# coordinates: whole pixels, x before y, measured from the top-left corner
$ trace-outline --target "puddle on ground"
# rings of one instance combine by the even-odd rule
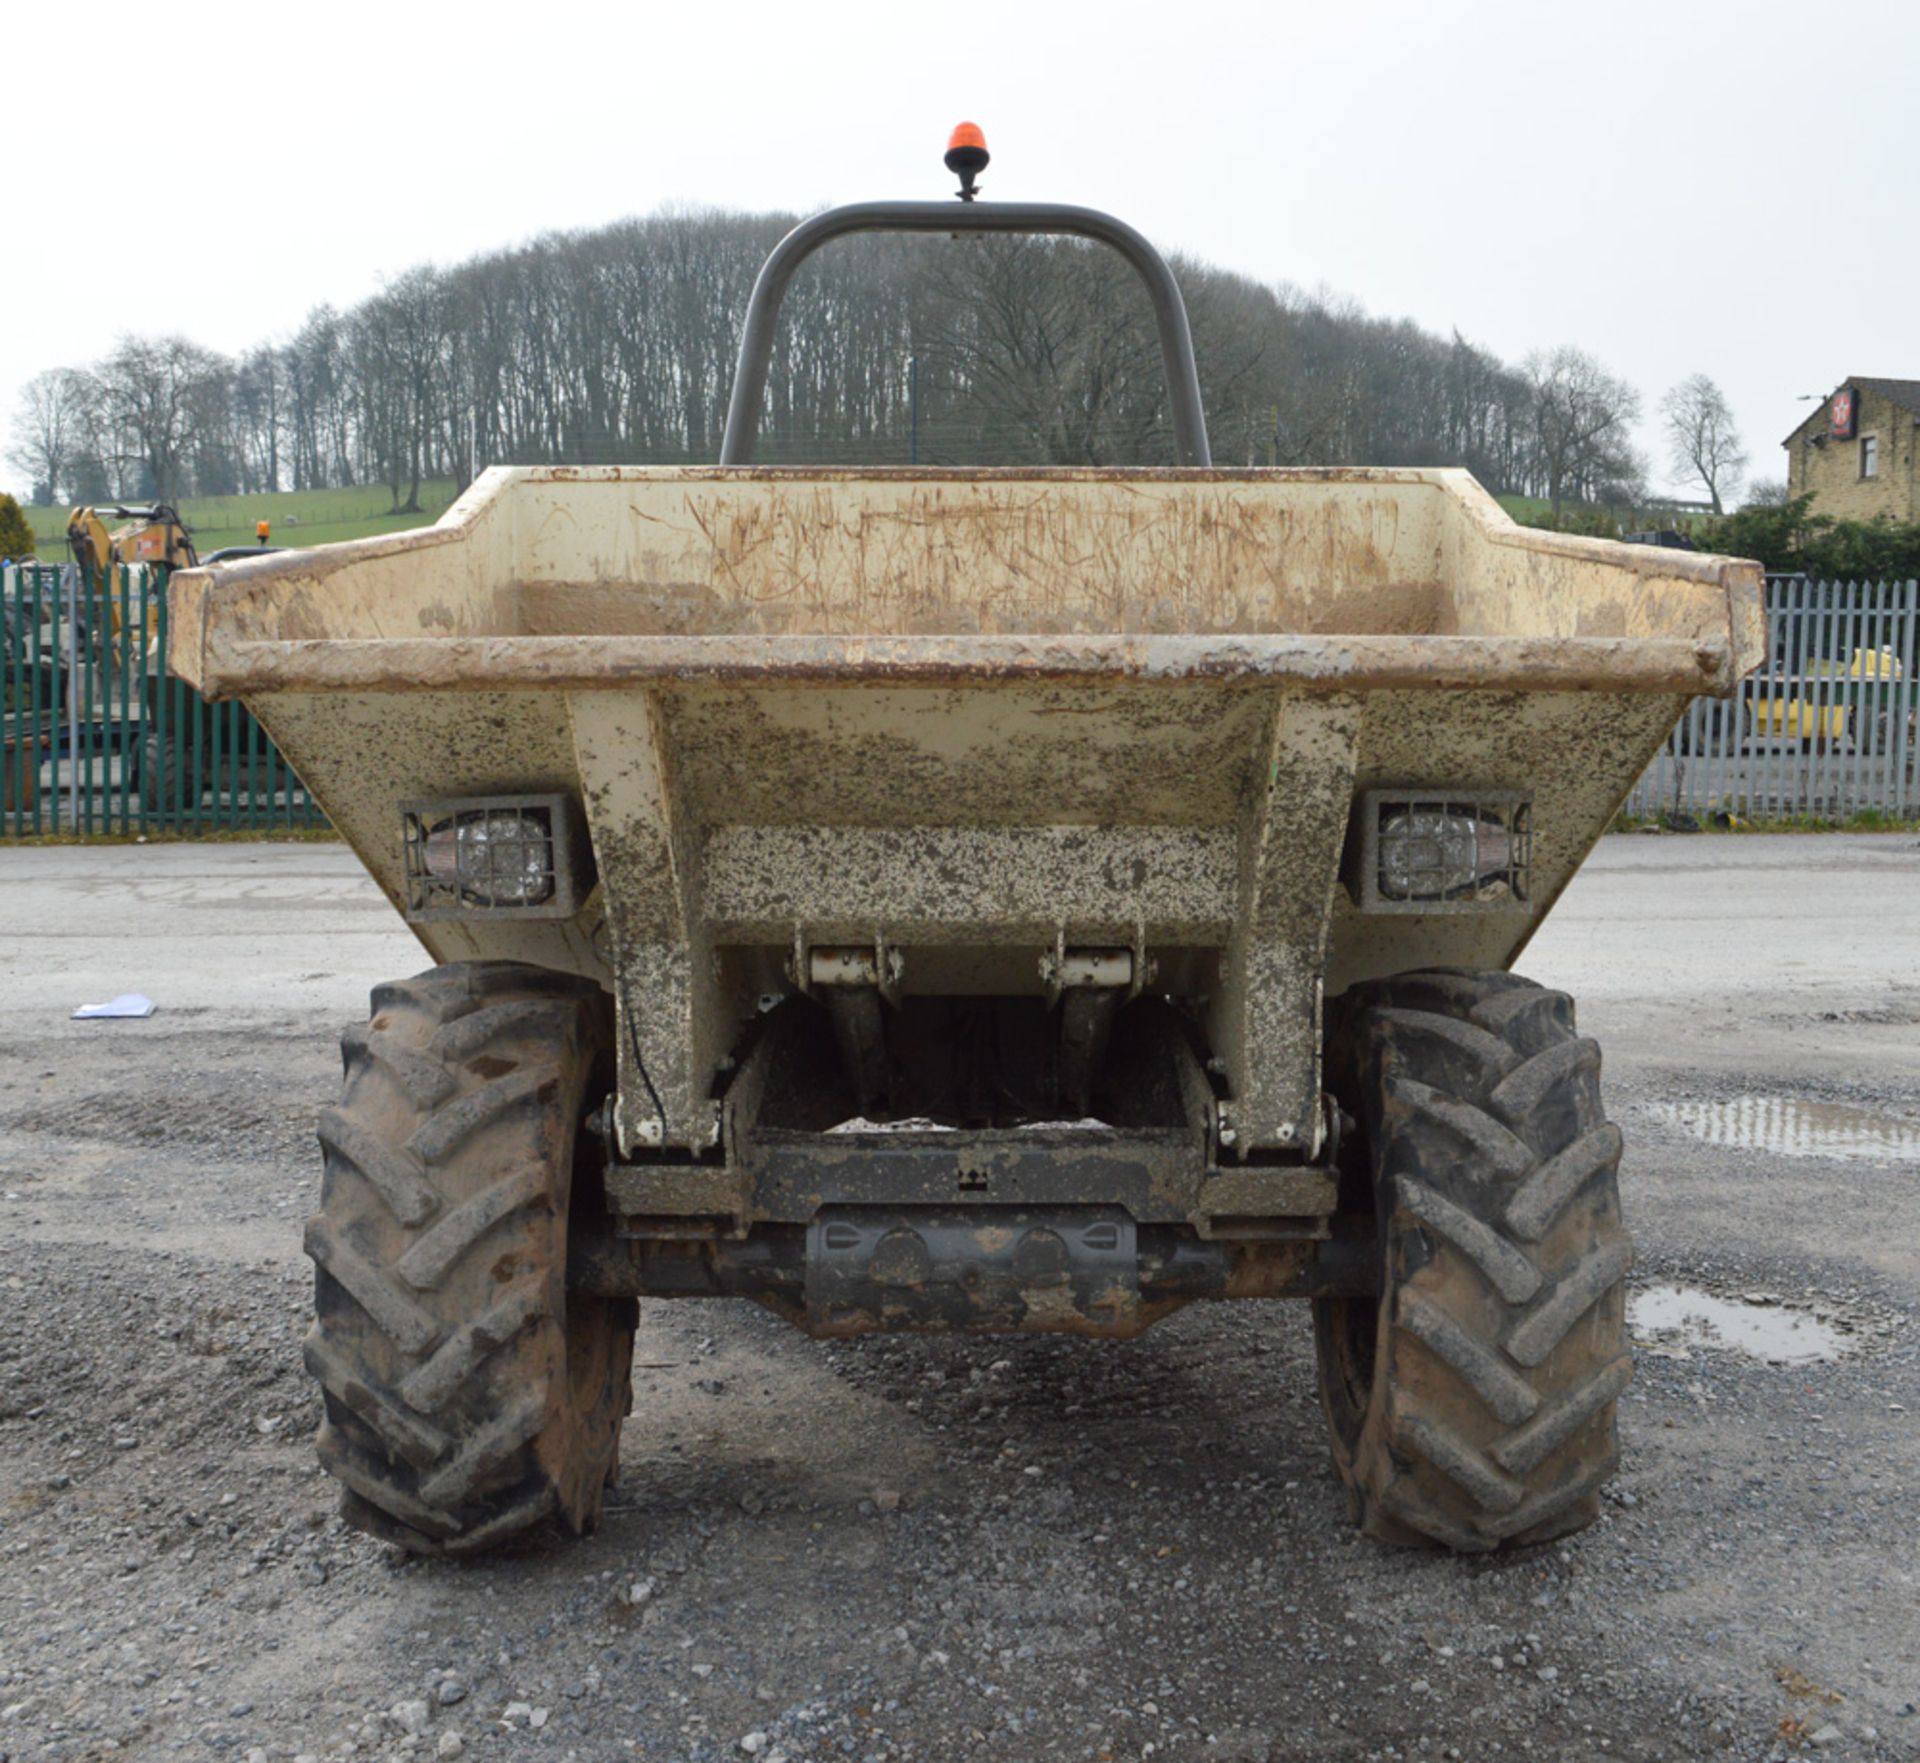
[[[1789,1155],[1884,1163],[1905,1160],[1920,1162],[1920,1119],[1837,1104],[1776,1096],[1744,1095],[1725,1101],[1694,1101],[1653,1105],[1649,1111],[1714,1146]]]
[[[1630,1293],[1627,1314],[1629,1334],[1655,1352],[1682,1358],[1690,1346],[1736,1352],[1776,1365],[1796,1365],[1835,1360],[1853,1349],[1852,1330],[1838,1321],[1804,1310],[1791,1308],[1765,1296],[1732,1300],[1696,1288],[1662,1285]]]

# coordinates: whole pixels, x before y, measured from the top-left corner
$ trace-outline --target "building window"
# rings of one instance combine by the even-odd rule
[[[1878,440],[1876,436],[1868,435],[1862,437],[1860,445],[1860,475],[1862,479],[1872,479],[1878,476]]]

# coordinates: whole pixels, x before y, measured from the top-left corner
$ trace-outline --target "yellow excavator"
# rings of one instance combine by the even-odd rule
[[[183,521],[170,505],[158,503],[140,507],[79,507],[71,512],[67,530],[68,546],[75,560],[97,580],[105,580],[109,570],[116,565],[159,564],[182,568],[195,567],[198,558]],[[109,530],[107,517],[124,523]]]
[[[195,567],[199,559],[183,521],[169,504],[156,503],[143,506],[80,507],[71,512],[67,529],[68,549],[81,570],[89,599],[97,600],[102,617],[93,624],[109,628],[116,643],[122,640],[120,608],[113,602],[113,568],[140,564],[182,568]],[[123,523],[110,529],[108,517]]]

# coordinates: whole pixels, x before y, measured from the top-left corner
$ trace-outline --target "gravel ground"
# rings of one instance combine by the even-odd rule
[[[1673,1104],[1768,1095],[1920,1119],[1920,848],[1908,839],[1631,839],[1607,842],[1521,967],[1575,992],[1608,1053],[1608,1101],[1630,1136],[1624,1199],[1641,1248],[1636,1277],[1817,1309],[1845,1332],[1847,1357],[1783,1368],[1697,1344],[1645,1343],[1621,1414],[1625,1459],[1598,1526],[1561,1544],[1488,1561],[1386,1551],[1351,1534],[1325,1456],[1304,1306],[1194,1307],[1135,1344],[897,1339],[820,1346],[746,1305],[646,1306],[622,1480],[599,1534],[462,1567],[410,1561],[341,1527],[309,1446],[319,1407],[298,1361],[310,1287],[297,1235],[318,1188],[310,1118],[337,1085],[336,1036],[372,980],[422,963],[345,853],[317,846],[13,851],[0,858],[0,923],[30,927],[0,950],[0,1760],[118,1756],[925,1759],[1888,1758],[1920,1757],[1920,1329],[1920,1195],[1911,1158],[1800,1156],[1703,1142],[1672,1119]],[[149,1022],[68,1023],[67,1009],[137,984],[162,1002]]]

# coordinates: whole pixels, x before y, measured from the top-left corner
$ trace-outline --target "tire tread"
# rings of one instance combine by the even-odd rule
[[[606,999],[593,981],[509,962],[457,964],[374,988],[371,1026],[344,1035],[345,1099],[318,1123],[326,1174],[321,1212],[307,1224],[306,1249],[316,1264],[316,1322],[303,1354],[327,1407],[317,1444],[321,1463],[343,1486],[342,1512],[353,1523],[414,1552],[461,1554],[489,1548],[557,1515],[575,1532],[591,1527],[616,1458],[620,1421],[630,1403],[631,1304],[565,1301],[564,1250],[576,1122],[610,1038]],[[568,1370],[576,1330],[586,1330],[599,1387],[576,1394]]]
[[[1617,1212],[1621,1137],[1600,1110],[1598,1045],[1576,1033],[1572,999],[1507,973],[1416,972],[1358,986],[1337,1005],[1328,1065],[1370,1157],[1387,1279],[1381,1300],[1325,1300],[1317,1309],[1324,1390],[1337,1461],[1364,1529],[1386,1541],[1421,1540],[1468,1553],[1541,1541],[1590,1521],[1617,1459],[1614,1409],[1633,1372],[1624,1329],[1624,1282],[1633,1254]],[[1342,1338],[1374,1339],[1363,1388],[1341,1384]]]

